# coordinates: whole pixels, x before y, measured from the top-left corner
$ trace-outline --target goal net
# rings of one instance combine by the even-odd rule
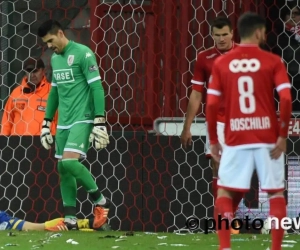
[[[179,138],[186,110],[196,56],[199,51],[213,46],[209,23],[219,14],[227,15],[235,26],[240,13],[251,10],[266,16],[269,38],[276,39],[274,25],[278,20],[283,6],[274,4],[273,1],[238,0],[208,1],[182,0],[86,0],[26,1],[1,1],[1,59],[0,63],[1,83],[0,91],[2,110],[10,93],[20,82],[23,75],[22,68],[24,60],[31,56],[41,56],[46,64],[50,78],[49,58],[52,52],[43,46],[36,36],[37,27],[48,18],[54,18],[61,22],[66,29],[66,34],[70,39],[91,46],[97,57],[106,94],[106,108],[111,142],[107,148],[97,152],[93,147],[89,150],[87,159],[82,162],[93,174],[101,191],[112,200],[112,207],[109,214],[110,223],[114,229],[143,231],[172,231],[184,228],[188,217],[211,218],[213,209],[213,198],[211,194],[212,172],[204,153],[204,144],[206,135],[202,109],[193,125],[193,146],[185,152],[181,147]],[[62,215],[62,206],[54,150],[47,151],[42,148],[38,137],[26,136],[1,136],[0,145],[0,210],[6,210],[16,216],[39,222]],[[287,172],[286,176],[288,209],[288,217],[298,217],[300,200],[299,193],[299,156],[297,151],[299,140],[299,121],[296,116],[291,122],[289,150],[286,156]],[[251,189],[239,206],[238,216],[249,215],[250,218],[267,218],[269,208],[266,195],[260,191],[257,179],[254,175]],[[93,206],[83,188],[79,187],[77,205],[78,217],[91,217]],[[270,49],[277,46],[276,42],[268,44]],[[235,28],[234,40],[238,41]]]

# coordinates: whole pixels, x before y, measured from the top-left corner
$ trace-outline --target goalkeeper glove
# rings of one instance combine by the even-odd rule
[[[102,149],[106,147],[109,143],[109,138],[106,127],[106,122],[104,117],[96,117],[94,120],[94,125],[91,135],[90,133],[90,137],[89,141],[91,142],[95,141],[95,148],[98,149]]]
[[[50,129],[51,125],[51,120],[45,118],[42,124],[42,128],[40,137],[41,143],[45,149],[49,150],[50,149],[52,144],[53,144],[53,137],[52,137]]]

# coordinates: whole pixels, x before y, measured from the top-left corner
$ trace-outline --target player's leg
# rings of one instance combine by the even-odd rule
[[[34,223],[26,221],[24,221],[23,225],[19,224],[16,229],[22,230],[25,231],[50,231],[55,232],[64,231],[68,231],[68,227],[66,226],[64,222],[64,218],[58,218],[51,220],[47,221],[44,223]],[[77,222],[77,226],[79,230],[88,230],[105,231],[109,231],[111,230],[108,224],[105,224],[98,228],[94,228],[94,221],[95,217],[90,219],[78,219]],[[6,228],[9,229],[13,229],[12,227],[10,228]],[[16,219],[17,222],[20,219]]]
[[[45,224],[43,223],[34,223],[26,221],[25,221],[22,228],[22,231],[44,231],[45,229]]]
[[[216,202],[217,214],[223,218],[227,218],[230,221],[233,217],[233,198],[236,193],[241,192],[247,192],[250,188],[251,178],[254,168],[254,160],[253,155],[251,149],[238,149],[224,146],[220,164],[219,172],[218,187],[218,196]],[[220,250],[230,249],[230,229],[225,227],[223,224],[219,224],[218,231],[218,235],[220,246]]]
[[[30,231],[42,231],[47,230],[47,226],[49,227],[53,227],[51,231],[54,231],[67,230],[66,226],[64,229],[56,227],[58,220],[63,220],[62,218],[53,220],[45,223],[34,223],[30,222],[17,218],[11,216],[7,213],[3,211],[0,211],[0,231],[3,230],[9,230]]]
[[[281,155],[279,159],[275,160],[270,158],[270,148],[261,148],[255,150],[255,157],[257,169],[256,168],[262,190],[268,192],[269,195],[270,209],[269,217],[276,217],[279,221],[286,216],[286,202],[284,196],[285,183],[284,176],[285,171],[284,158],[284,154]],[[272,245],[271,250],[281,250],[281,246],[284,234],[284,229],[281,228],[277,230],[273,229],[271,231],[272,241]]]
[[[214,200],[215,202],[217,198],[218,188],[217,182],[218,180],[218,175],[219,163],[217,162],[212,158],[210,158],[210,162],[212,170],[213,178],[212,185],[212,189]]]
[[[212,169],[212,191],[214,207],[214,211],[213,212],[214,218],[216,218],[218,214],[218,210],[216,207],[216,203],[218,188],[217,184],[218,178],[218,173],[219,163],[217,162],[211,157],[210,144],[209,134],[207,130],[207,123],[206,125],[206,135],[205,150],[206,158],[210,160],[210,165]]]
[[[28,228],[23,230],[37,230],[41,231],[43,230],[55,232],[58,231],[64,231],[68,230],[68,228],[65,223],[63,218],[59,218],[48,221],[44,223],[39,223],[41,224],[35,223],[25,222],[23,228]],[[106,223],[104,224],[100,227],[95,227],[94,224],[95,218],[92,218],[88,219],[77,219],[77,227],[74,228],[83,231],[87,230],[104,231],[109,231],[111,230],[110,226]]]
[[[66,146],[68,138],[70,131],[68,130],[57,129],[55,140],[55,148],[56,150],[55,157],[58,158],[58,171],[60,179],[60,187],[63,204],[65,218],[76,218],[76,207],[77,187],[76,178],[68,171],[63,167],[63,163],[62,160],[65,146]]]
[[[218,192],[218,188],[217,184],[218,178],[218,173],[219,163],[217,162],[211,157],[210,159],[210,163],[212,168],[213,177],[212,184],[212,190],[214,202],[214,209],[213,214],[215,219],[216,218],[218,214],[218,208],[216,207],[216,203]],[[218,226],[219,225],[216,225],[216,229]],[[217,229],[216,230],[217,232]]]
[[[222,148],[225,146],[225,124],[220,122],[218,122],[217,125],[217,132],[219,143],[221,144]],[[233,197],[232,199],[233,203],[233,208],[234,218],[236,213],[236,212],[241,201],[244,196],[244,193],[242,192],[236,192]],[[216,161],[213,166],[214,176],[218,176],[218,173],[219,165]],[[234,228],[231,228],[231,233],[234,234],[239,234],[239,230],[235,230]],[[237,220],[235,226],[237,227],[239,226]]]
[[[0,231],[3,230],[8,230],[31,231],[64,231],[68,230],[68,229],[64,223],[64,218],[58,218],[51,220],[47,221],[44,223],[34,223],[17,218],[11,216],[7,213],[3,211],[0,211]],[[95,218],[92,218],[88,219],[80,219],[77,221],[78,227],[78,229],[91,229],[99,231],[106,231],[110,230],[110,227],[106,224],[103,225],[99,228],[94,227],[94,222]]]
[[[210,163],[212,170],[213,177],[212,182],[212,192],[214,200],[214,204],[215,203],[217,196],[217,187],[218,173],[218,169],[219,165],[211,156],[210,146],[209,139],[209,134],[207,128],[207,123],[206,125],[206,133],[205,152],[206,158],[210,160]]]
[[[213,203],[214,207],[213,214],[214,218],[216,218],[218,214],[218,210],[216,206],[217,193],[218,189],[217,183],[218,179],[218,173],[219,163],[217,162],[211,157],[210,144],[209,134],[207,128],[207,122],[206,125],[206,135],[205,150],[205,154],[207,159],[209,159],[211,168],[212,168],[212,187]]]
[[[7,213],[3,211],[0,211],[0,231],[3,230],[10,230],[29,231],[43,231],[45,230],[45,226],[44,223],[33,223],[17,218],[11,216]]]
[[[25,223],[25,221],[18,218],[15,218],[11,216],[7,213],[3,211],[0,211],[0,231],[3,230],[15,230],[13,229],[19,230],[23,230],[23,227]]]
[[[94,227],[100,227],[107,222],[107,217],[110,205],[110,201],[103,196],[98,188],[94,179],[91,174],[85,166],[78,161],[78,158],[85,157],[90,145],[89,138],[93,124],[81,123],[73,125],[70,131],[66,145],[64,149],[63,157],[62,161],[64,170],[72,175],[84,188],[90,195],[96,205],[94,211],[95,218],[94,221]],[[66,219],[65,221],[72,224],[76,224],[76,221],[72,219]]]

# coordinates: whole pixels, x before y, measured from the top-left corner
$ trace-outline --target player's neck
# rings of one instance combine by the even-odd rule
[[[240,41],[240,45],[249,46],[259,46],[258,42],[256,40],[252,39],[243,39]]]
[[[69,40],[65,37],[63,41],[63,51],[69,43]]]

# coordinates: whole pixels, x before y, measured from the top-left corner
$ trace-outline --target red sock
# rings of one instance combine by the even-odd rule
[[[214,199],[214,203],[216,202],[217,196],[217,192],[218,188],[217,183],[218,179],[217,177],[213,177],[212,184],[212,191]]]
[[[233,217],[232,204],[232,199],[227,197],[221,197],[216,200],[216,206],[218,209],[218,211],[222,218],[228,218],[230,223]],[[230,236],[230,224],[228,228],[225,222],[226,221],[222,221],[220,225],[219,224],[220,228],[218,228],[218,235],[220,247],[219,250],[228,249],[232,248],[231,247]]]
[[[273,198],[270,198],[270,217],[274,217],[278,218],[279,222],[279,226],[282,219],[282,218],[286,217],[286,202],[284,197],[282,196],[277,196]],[[271,229],[272,243],[272,245],[271,250],[280,250],[282,249],[281,246],[284,234],[284,229],[281,228],[277,230]]]
[[[241,201],[244,196],[244,193],[242,192],[236,192],[234,197],[233,200],[233,213],[237,213],[236,212],[238,208],[238,204],[239,205]]]

